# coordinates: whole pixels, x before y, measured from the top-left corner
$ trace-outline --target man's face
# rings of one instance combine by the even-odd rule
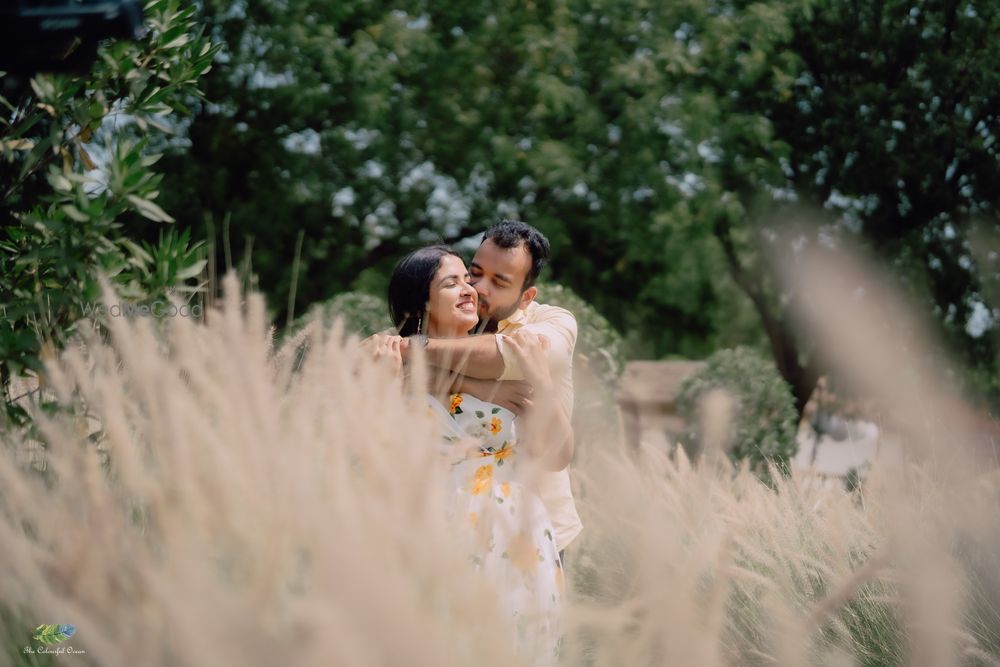
[[[495,331],[497,323],[510,317],[518,308],[527,306],[534,297],[536,291],[534,287],[521,291],[532,264],[530,253],[523,243],[513,248],[501,248],[490,239],[486,239],[478,249],[470,265],[470,282],[475,288],[479,296],[479,314],[481,321],[487,321],[486,331]]]

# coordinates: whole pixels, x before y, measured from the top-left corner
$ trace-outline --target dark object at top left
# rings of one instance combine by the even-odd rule
[[[142,5],[134,0],[0,0],[0,70],[28,76],[38,72],[85,72],[96,58],[99,42],[111,38],[138,39],[145,34]]]

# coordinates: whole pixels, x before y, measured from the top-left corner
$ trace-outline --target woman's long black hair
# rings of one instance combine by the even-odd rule
[[[418,249],[405,256],[397,263],[390,278],[388,290],[388,301],[390,316],[400,335],[404,337],[422,333],[421,326],[426,327],[426,308],[430,295],[430,284],[441,263],[441,259],[447,255],[459,256],[452,249],[444,245],[435,245]]]

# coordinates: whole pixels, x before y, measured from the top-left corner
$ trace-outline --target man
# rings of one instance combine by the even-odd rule
[[[477,380],[522,380],[524,374],[510,345],[505,343],[506,337],[543,336],[548,342],[548,362],[556,397],[568,418],[572,416],[573,396],[572,362],[578,326],[573,315],[565,309],[534,302],[538,292],[535,283],[549,256],[549,242],[539,231],[522,222],[505,220],[488,229],[470,265],[471,283],[478,292],[481,324],[488,335],[451,339],[422,339],[425,356],[431,365],[451,370],[464,375],[455,386],[480,395],[462,383],[474,384]],[[541,473],[539,494],[549,513],[555,532],[556,542],[561,552],[577,537],[582,528],[571,491],[568,466],[557,471]],[[405,339],[401,347],[404,356],[409,353],[410,339]]]

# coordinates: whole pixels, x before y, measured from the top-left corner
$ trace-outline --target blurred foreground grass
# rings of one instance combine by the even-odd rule
[[[225,305],[202,326],[178,317],[155,331],[148,321],[113,320],[110,344],[91,336],[52,365],[48,388],[67,408],[40,421],[45,464],[28,462],[20,435],[6,431],[0,469],[0,633],[3,664],[184,665],[516,665],[491,590],[467,568],[447,520],[435,428],[417,397],[406,396],[388,370],[371,365],[337,326],[328,330],[317,321],[275,351],[260,297],[250,294],[242,303],[231,280]],[[572,471],[585,531],[569,552],[570,591],[563,658],[566,665],[790,665],[997,664],[1000,660],[1000,527],[995,520],[1000,480],[992,469],[954,463],[965,456],[960,428],[950,428],[945,467],[916,442],[911,457],[892,469],[875,466],[861,488],[852,494],[797,473],[769,488],[710,449],[699,465],[654,449],[627,450],[610,429],[586,433]],[[87,654],[49,657],[21,652],[39,623],[72,623],[78,630],[68,643]]]

